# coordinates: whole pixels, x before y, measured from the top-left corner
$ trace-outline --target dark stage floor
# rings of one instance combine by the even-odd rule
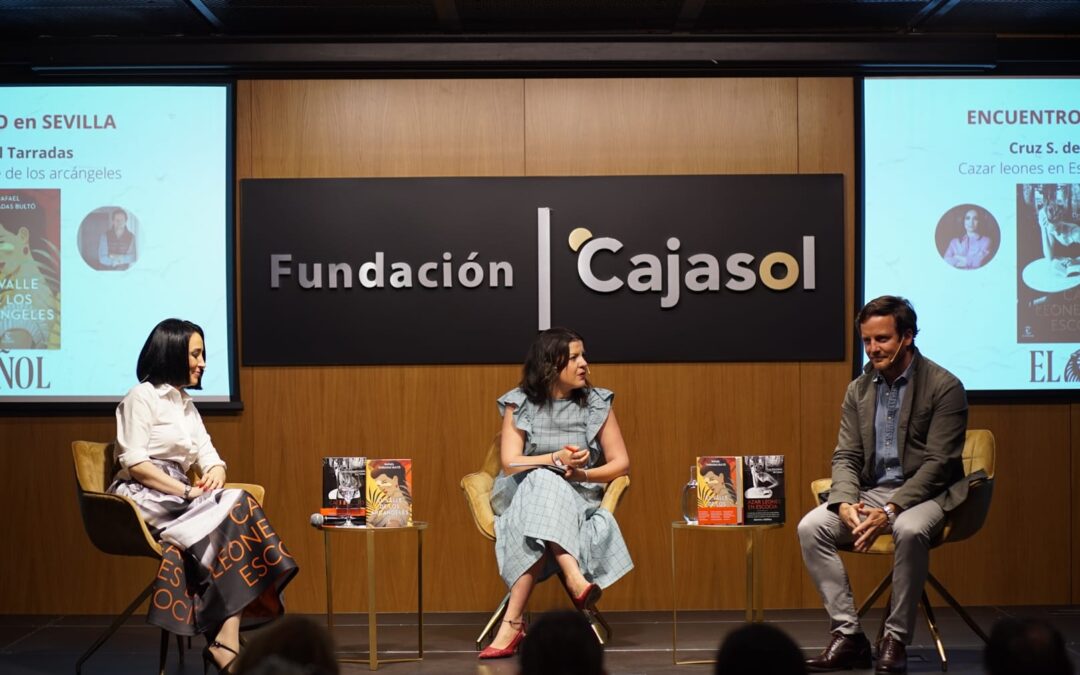
[[[40,673],[73,673],[76,659],[110,621],[106,616],[0,616],[0,674],[9,675]],[[711,665],[672,665],[670,612],[611,612],[606,615],[614,630],[614,638],[606,651],[606,666],[611,675],[691,673],[711,673]],[[452,673],[511,674],[517,671],[513,660],[478,663],[472,644],[486,617],[475,613],[439,613],[425,616],[424,659],[421,663],[384,664],[379,670],[390,675],[409,675],[417,673]],[[86,674],[134,675],[156,672],[159,632],[138,616],[121,629],[83,667]],[[726,633],[742,623],[742,611],[679,612],[679,659],[709,658]],[[985,607],[973,609],[973,616],[988,632],[997,619],[1006,616],[1045,618],[1064,633],[1074,663],[1080,664],[1080,607]],[[949,608],[936,611],[949,659],[949,673],[981,673],[982,643]],[[823,610],[767,610],[766,619],[787,631],[807,653],[820,651],[827,636],[827,622]],[[415,616],[387,614],[379,616],[378,635],[381,656],[388,658],[415,655],[416,635]],[[360,651],[367,647],[366,615],[337,615],[334,636],[340,650]],[[924,624],[909,651],[911,673],[940,673],[940,665]],[[168,673],[202,674],[199,652],[204,643],[198,638],[182,664],[178,662],[173,641],[167,669]],[[369,672],[367,665],[347,664],[341,670],[346,673]],[[873,613],[867,625],[868,633],[876,630],[879,613]]]

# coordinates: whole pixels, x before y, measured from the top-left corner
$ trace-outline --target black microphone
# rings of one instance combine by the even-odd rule
[[[312,527],[319,528],[326,526],[334,526],[344,524],[347,520],[347,518],[343,516],[325,516],[320,513],[313,513],[310,517],[310,523]]]

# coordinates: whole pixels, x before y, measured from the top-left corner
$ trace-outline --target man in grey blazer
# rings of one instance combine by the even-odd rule
[[[965,500],[968,485],[961,460],[967,422],[967,405],[964,387],[958,379],[942,367],[922,356],[913,343],[918,331],[916,313],[907,299],[884,295],[865,304],[856,319],[869,364],[860,376],[849,384],[844,398],[838,443],[832,458],[832,485],[827,502],[807,514],[797,527],[804,561],[822,597],[831,621],[832,638],[821,654],[807,660],[808,670],[821,671],[871,667],[871,648],[859,622],[850,585],[836,547],[849,544],[859,551],[868,550],[879,535],[891,533],[894,539],[892,604],[878,648],[877,673],[903,673],[907,671],[906,645],[911,643],[918,602],[928,573],[930,542],[943,526],[945,514]]]

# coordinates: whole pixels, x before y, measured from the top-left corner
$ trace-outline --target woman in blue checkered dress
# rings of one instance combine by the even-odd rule
[[[505,617],[491,645],[480,654],[480,658],[499,658],[513,655],[524,634],[523,611],[535,583],[560,570],[577,608],[593,607],[604,589],[634,567],[613,514],[600,507],[606,483],[629,472],[629,456],[611,405],[613,392],[590,386],[582,337],[569,330],[555,327],[537,336],[524,363],[521,385],[497,400],[503,420],[501,448],[502,470],[493,487],[491,502],[495,513],[496,551],[500,574],[511,590]]]

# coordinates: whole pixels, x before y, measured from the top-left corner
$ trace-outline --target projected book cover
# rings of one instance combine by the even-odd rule
[[[785,516],[784,455],[744,456],[742,462],[744,494],[743,525],[784,523]]]
[[[1018,317],[1018,343],[1080,343],[1080,223],[1080,184],[1053,183],[1049,184],[1020,184],[1016,186],[1017,227]]]
[[[60,189],[0,189],[0,350],[48,349],[57,350],[61,347],[60,296]]]
[[[412,459],[369,459],[366,463],[366,491],[367,523],[368,527],[404,527],[412,524]]]
[[[742,523],[743,497],[741,463],[739,456],[701,456],[696,459],[698,479],[698,524],[703,525],[736,525]]]

